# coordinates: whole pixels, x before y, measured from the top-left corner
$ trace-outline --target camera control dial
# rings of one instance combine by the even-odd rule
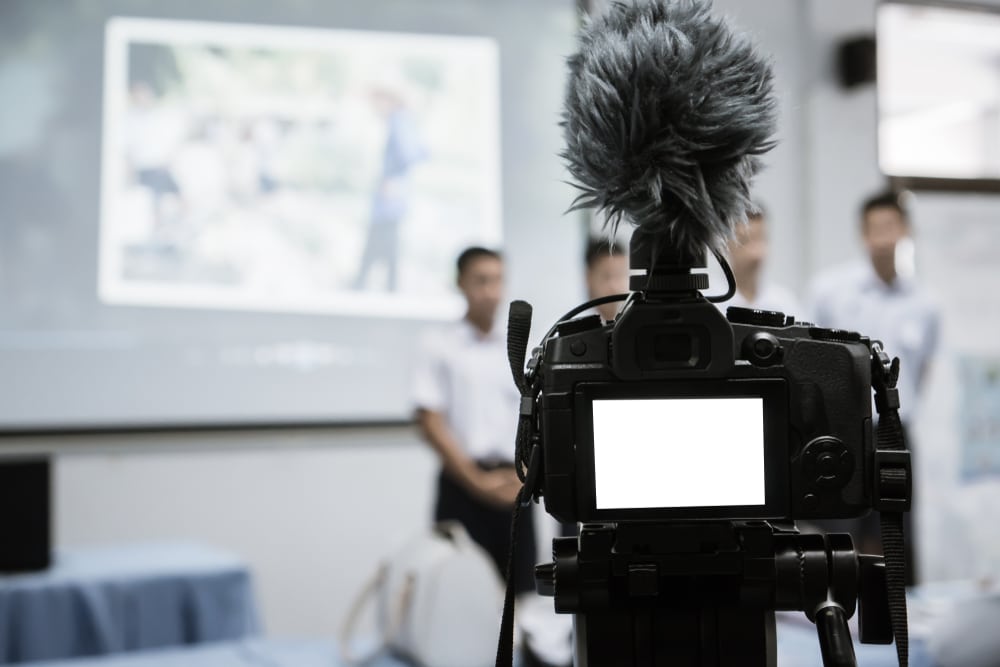
[[[803,469],[809,482],[816,487],[826,490],[831,490],[843,487],[850,479],[854,470],[854,456],[840,439],[830,436],[823,436],[813,440],[806,445],[802,455]]]
[[[840,342],[859,342],[862,336],[857,332],[847,330],[835,329],[830,329],[819,327],[812,327],[809,331],[811,337],[816,340]]]

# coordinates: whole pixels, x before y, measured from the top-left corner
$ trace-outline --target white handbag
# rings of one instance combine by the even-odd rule
[[[372,578],[361,591],[348,612],[339,642],[343,660],[350,665],[365,664],[387,650],[410,660],[423,667],[487,667],[494,665],[504,597],[504,586],[490,556],[470,538],[460,523],[448,521],[436,524],[432,530],[409,541],[392,556],[381,564]],[[375,603],[376,645],[364,655],[354,655],[356,625],[364,609],[370,603]]]

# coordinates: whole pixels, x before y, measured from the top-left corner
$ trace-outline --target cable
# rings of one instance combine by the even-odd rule
[[[723,255],[716,249],[711,251],[717,260],[725,275],[728,283],[728,288],[727,292],[721,295],[706,297],[709,302],[716,303],[727,301],[735,296],[736,290],[736,282],[734,274],[730,265]]]

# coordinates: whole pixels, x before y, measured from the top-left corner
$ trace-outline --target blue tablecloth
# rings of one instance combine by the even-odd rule
[[[340,665],[333,643],[321,641],[282,641],[258,639],[243,640],[199,645],[194,647],[162,649],[95,658],[35,663],[31,667],[336,667]],[[405,664],[390,658],[367,664],[366,667],[410,667]]]
[[[331,641],[309,640],[280,640],[246,639],[184,648],[165,649],[97,658],[35,663],[30,667],[348,667],[341,660],[335,644]],[[365,667],[414,667],[389,655],[383,655],[365,664]]]
[[[249,572],[240,560],[227,553],[199,545],[175,544],[145,544],[65,549],[55,554],[53,567],[44,572],[0,577],[0,663],[21,662],[105,654],[246,637],[257,633],[258,625]]]

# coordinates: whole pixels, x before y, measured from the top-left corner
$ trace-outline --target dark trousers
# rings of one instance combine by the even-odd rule
[[[486,550],[495,562],[498,570],[505,579],[509,546],[512,510],[498,509],[475,498],[449,476],[442,471],[438,480],[438,494],[435,512],[435,521],[456,520],[462,524],[472,539]],[[523,510],[519,521],[514,558],[515,589],[519,592],[534,591],[534,569],[536,558],[536,543],[532,512],[530,507]]]

